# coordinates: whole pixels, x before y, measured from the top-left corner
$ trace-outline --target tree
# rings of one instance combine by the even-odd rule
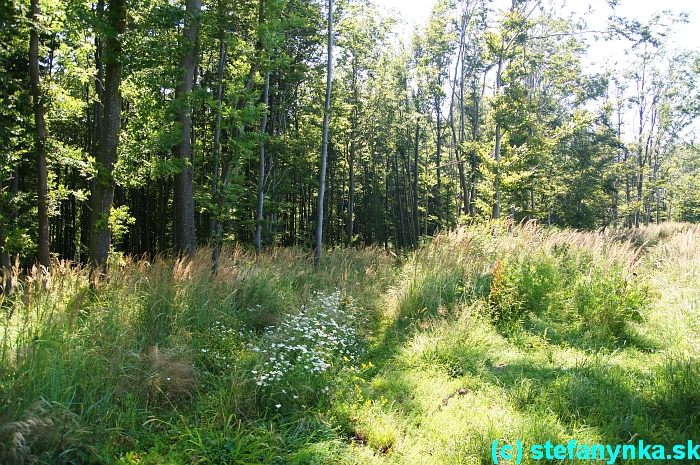
[[[513,218],[539,220],[567,227],[597,228],[625,218],[630,225],[694,217],[697,164],[692,137],[699,110],[697,53],[670,51],[664,44],[665,15],[645,23],[613,18],[612,32],[633,42],[630,71],[587,75],[580,64],[589,30],[537,0],[511,1],[502,12],[485,0],[441,0],[411,44],[389,41],[393,19],[367,0],[329,3],[319,0],[212,0],[208,2],[154,0],[150,3],[118,1],[43,3],[41,15],[26,12],[21,0],[7,0],[0,6],[0,267],[9,268],[11,255],[27,266],[39,256],[42,265],[51,257],[102,264],[119,254],[191,253],[198,242],[211,238],[215,270],[221,243],[250,244],[259,254],[267,243],[314,249],[320,258],[324,246],[380,243],[387,248],[416,247],[423,235],[464,222],[500,217],[502,208],[511,209]],[[607,97],[609,81],[618,84],[619,95]]]
[[[182,254],[192,254],[196,247],[196,238],[194,216],[194,177],[191,141],[192,121],[191,117],[192,109],[190,98],[194,85],[194,75],[197,52],[196,45],[198,36],[201,8],[201,0],[185,0],[185,26],[182,34],[180,67],[182,71],[181,78],[175,92],[175,97],[180,107],[176,117],[176,121],[181,131],[181,139],[178,144],[173,147],[173,154],[180,163],[180,170],[175,176],[174,192],[175,202],[175,252]]]
[[[502,73],[507,60],[514,56],[515,46],[524,43],[527,38],[527,29],[532,24],[527,21],[534,8],[528,13],[526,9],[528,5],[527,1],[512,0],[510,12],[504,16],[499,33],[489,45],[497,59],[494,94],[497,102],[500,96],[502,85]],[[496,220],[500,219],[501,205],[501,159],[502,125],[499,118],[496,114],[494,144],[494,167],[495,171],[492,218]]]
[[[0,266],[2,293],[9,293],[12,282],[10,278],[11,258],[28,253],[24,246],[31,243],[29,231],[36,228],[36,218],[32,215],[22,215],[23,204],[30,208],[35,206],[33,199],[27,202],[21,202],[19,179],[20,167],[28,148],[32,145],[29,140],[34,128],[26,123],[32,120],[33,111],[32,98],[30,79],[27,70],[29,68],[28,51],[30,44],[30,27],[35,25],[24,18],[20,3],[13,1],[0,2],[0,41],[3,45],[0,49],[0,135]],[[37,176],[33,172],[31,178]]]
[[[442,162],[443,142],[445,130],[442,112],[443,102],[446,96],[444,87],[449,77],[449,61],[455,47],[457,40],[454,28],[449,20],[449,15],[453,7],[453,2],[449,0],[440,0],[433,8],[423,35],[418,37],[415,44],[418,72],[422,77],[427,89],[427,96],[435,113],[435,140],[436,144],[435,161],[436,184],[432,197],[437,218],[437,227],[441,228],[447,217],[442,196],[442,173],[444,169]]]
[[[43,99],[43,93],[40,87],[39,56],[39,47],[40,9],[38,0],[32,0],[30,18],[33,24],[30,34],[29,67],[34,108],[35,126],[35,140],[36,144],[38,191],[38,258],[40,265],[50,266],[49,228],[48,213],[48,176],[46,160],[47,131],[45,117],[45,111]]]
[[[90,243],[90,261],[95,266],[102,266],[106,263],[110,250],[112,234],[110,227],[110,214],[114,197],[115,186],[113,172],[117,157],[121,127],[121,115],[122,99],[120,90],[122,67],[122,53],[121,36],[125,33],[126,25],[126,11],[125,0],[111,0],[105,14],[106,36],[104,50],[105,79],[103,97],[104,116],[102,125],[103,129],[100,146],[99,156],[96,161],[97,171],[92,211]]]
[[[328,135],[331,100],[333,61],[332,57],[333,41],[333,0],[328,0],[328,31],[327,54],[327,74],[326,93],[324,111],[321,162],[319,177],[319,189],[317,205],[318,217],[317,216],[315,266],[319,266],[321,261],[323,240],[323,214],[325,187],[327,157],[328,143]]]
[[[356,217],[357,213],[359,177],[357,171],[357,163],[360,157],[366,159],[366,151],[370,143],[367,137],[370,133],[370,108],[369,83],[377,76],[377,69],[391,24],[390,20],[382,17],[375,8],[368,4],[348,4],[343,11],[343,18],[338,24],[337,31],[339,36],[336,42],[339,49],[337,70],[340,100],[337,123],[338,135],[346,141],[344,150],[348,169],[348,191],[346,233],[346,244],[353,245],[357,229]]]
[[[256,229],[255,238],[256,254],[259,258],[261,250],[261,238],[263,215],[263,206],[265,191],[264,192],[265,182],[265,168],[266,164],[265,160],[265,136],[267,125],[270,70],[267,70],[265,74],[265,88],[263,94],[263,104],[264,106],[260,133],[261,133],[259,164],[258,199],[256,218]]]

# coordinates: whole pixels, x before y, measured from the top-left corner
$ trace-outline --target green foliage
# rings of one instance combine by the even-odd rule
[[[369,2],[338,2],[337,57],[330,136],[324,236],[329,247],[322,269],[314,270],[305,251],[313,245],[324,84],[323,13],[319,1],[206,1],[197,49],[196,85],[187,99],[175,99],[184,15],[182,1],[128,2],[127,29],[122,41],[123,70],[118,161],[109,175],[97,173],[95,160],[101,149],[104,67],[115,58],[103,45],[114,33],[97,7],[83,2],[42,1],[39,60],[49,134],[47,148],[51,248],[58,261],[52,269],[34,268],[38,180],[27,57],[29,34],[26,2],[7,0],[0,4],[0,240],[3,264],[19,256],[18,276],[3,276],[17,291],[3,296],[0,356],[0,436],[28,430],[19,448],[32,458],[53,455],[53,461],[148,463],[417,463],[429,456],[437,464],[487,461],[490,439],[626,441],[635,434],[668,442],[697,433],[697,327],[696,259],[692,228],[670,225],[620,232],[614,228],[675,219],[696,222],[700,217],[698,150],[692,142],[692,123],[700,113],[697,52],[666,50],[663,14],[647,23],[614,19],[614,31],[635,41],[628,68],[591,76],[583,69],[584,25],[544,7],[515,1],[510,11],[495,11],[487,1],[439,1],[409,42],[392,40],[396,19]],[[209,251],[201,250],[191,260],[168,257],[175,234],[173,188],[186,162],[192,165],[198,243],[214,240],[220,253],[213,275]],[[115,185],[114,208],[94,226],[113,233],[106,281],[81,268],[90,235],[91,193],[96,182]],[[253,238],[260,143],[265,143],[263,243],[269,247],[257,261],[244,250]],[[174,113],[192,105],[192,159],[173,160],[172,148],[182,135]],[[464,228],[490,219],[495,196],[513,213],[512,222]],[[534,221],[581,230],[614,230],[610,235],[536,230]],[[269,105],[262,106],[263,76],[270,72]],[[633,141],[624,135],[634,106],[636,130]],[[355,250],[334,248],[346,243],[382,246]],[[267,134],[261,134],[262,110],[268,111]],[[499,161],[494,160],[496,132],[500,143]]]
[[[442,235],[400,261],[375,249],[330,251],[320,269],[315,269],[309,255],[290,249],[274,249],[257,259],[239,249],[222,251],[218,275],[212,276],[208,250],[199,251],[193,258],[133,262],[128,256],[110,269],[110,280],[95,280],[88,271],[65,264],[45,272],[39,268],[17,281],[16,292],[2,301],[0,336],[0,435],[22,431],[21,450],[54,461],[141,463],[414,463],[431,450],[436,463],[445,464],[488,458],[493,438],[538,442],[619,443],[637,434],[659,444],[679,444],[697,435],[697,285],[691,274],[698,262],[697,228],[680,225],[639,230],[636,237],[538,229],[494,224],[491,228],[470,228]],[[631,247],[631,241],[651,244],[648,250]]]
[[[16,228],[9,231],[9,232],[5,241],[5,251],[13,257],[19,255],[21,261],[23,262],[34,255],[36,252],[36,244],[32,239],[27,228]]]
[[[112,234],[113,239],[117,244],[123,236],[128,230],[128,226],[134,224],[135,220],[129,213],[129,207],[123,204],[122,206],[111,208],[108,222],[108,226]]]

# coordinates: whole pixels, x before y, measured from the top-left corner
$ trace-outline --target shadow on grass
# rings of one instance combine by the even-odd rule
[[[664,444],[668,447],[696,437],[700,434],[698,395],[688,385],[698,378],[689,366],[658,366],[649,370],[644,367],[625,367],[611,362],[602,355],[592,359],[586,359],[571,368],[544,366],[526,360],[510,363],[501,369],[492,369],[481,373],[481,379],[504,390],[511,405],[519,411],[536,417],[544,412],[553,412],[564,425],[574,430],[581,425],[595,428],[600,435],[600,440],[610,444],[624,444],[634,437],[650,442]]]
[[[433,368],[456,380],[461,379],[460,386],[475,392],[502,392],[513,409],[528,419],[529,435],[557,440],[568,438],[568,434],[580,434],[581,427],[603,444],[624,444],[641,439],[647,443],[664,444],[667,448],[697,437],[700,433],[700,363],[694,359],[674,359],[665,354],[642,354],[656,351],[656,346],[637,335],[631,327],[628,339],[614,338],[608,333],[601,334],[580,332],[585,326],[570,328],[561,323],[557,331],[545,333],[543,328],[552,327],[552,321],[541,320],[536,324],[498,331],[482,317],[473,320],[484,327],[472,326],[448,317],[443,319],[409,320],[395,322],[378,335],[372,358],[376,364],[377,377],[391,378],[390,385],[399,386],[403,398],[413,396],[410,389],[415,389],[405,372],[407,368],[425,369]],[[567,366],[558,365],[552,351],[565,351],[569,349],[578,354]],[[403,419],[433,414],[423,406],[406,410]],[[411,343],[417,360],[405,359],[405,351]],[[434,401],[437,409],[444,394],[436,392]],[[430,342],[422,345],[417,341],[421,334]],[[559,432],[552,421],[564,428]],[[614,356],[622,350],[625,356]]]
[[[598,352],[602,350],[614,351],[628,348],[632,348],[645,353],[655,353],[663,348],[658,342],[638,332],[635,326],[637,322],[628,322],[615,331],[611,330],[603,325],[597,325],[580,317],[563,314],[559,315],[542,317],[532,314],[525,321],[509,325],[502,325],[496,326],[497,330],[521,349],[527,349],[532,338],[545,340],[549,344],[563,348],[570,347],[589,352],[591,351]],[[530,337],[523,337],[524,333]]]

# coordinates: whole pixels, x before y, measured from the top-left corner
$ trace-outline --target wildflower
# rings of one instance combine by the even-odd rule
[[[328,296],[315,292],[315,298],[309,306],[302,306],[302,313],[294,315],[283,321],[275,328],[271,328],[264,334],[273,340],[266,348],[255,347],[251,350],[270,356],[263,358],[263,375],[260,379],[263,386],[269,386],[273,383],[289,387],[292,380],[286,381],[287,373],[303,370],[313,374],[321,374],[332,367],[330,360],[340,356],[346,362],[355,359],[357,347],[357,332],[354,325],[353,305],[341,305],[340,292]],[[286,395],[287,389],[281,389]]]
[[[276,408],[278,408],[278,410],[281,406],[281,404],[276,404]]]

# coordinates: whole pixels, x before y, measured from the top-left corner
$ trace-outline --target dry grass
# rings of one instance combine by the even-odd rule
[[[142,376],[141,382],[147,387],[149,402],[162,407],[182,398],[192,398],[196,392],[196,385],[197,373],[193,364],[192,356],[183,348],[175,348],[161,349],[156,346],[148,349],[144,356],[139,357],[140,361]]]
[[[7,465],[19,465],[35,463],[42,458],[46,459],[53,450],[71,448],[80,442],[79,436],[81,432],[77,416],[60,405],[41,399],[34,403],[20,414],[17,420],[0,419],[0,463]]]

